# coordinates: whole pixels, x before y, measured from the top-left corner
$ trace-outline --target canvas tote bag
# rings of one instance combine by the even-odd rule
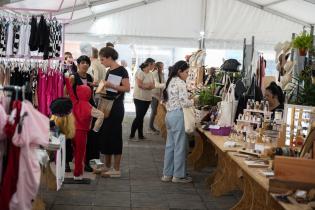
[[[183,108],[184,118],[185,131],[187,134],[191,134],[194,133],[196,125],[195,112],[194,107],[191,107],[187,108]]]
[[[229,127],[233,125],[234,120],[238,103],[238,102],[235,98],[235,84],[231,83],[227,93],[226,94],[224,100],[221,101],[220,106],[220,110],[218,124],[220,127]]]

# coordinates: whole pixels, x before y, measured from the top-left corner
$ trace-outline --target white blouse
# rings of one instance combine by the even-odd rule
[[[172,111],[177,109],[186,108],[193,106],[193,101],[189,100],[188,95],[186,84],[185,82],[178,77],[174,77],[170,82],[167,88],[168,97],[168,101],[166,103],[166,107],[167,111]]]

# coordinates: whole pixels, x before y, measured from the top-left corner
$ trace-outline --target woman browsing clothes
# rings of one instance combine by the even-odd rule
[[[173,182],[188,183],[192,181],[192,178],[187,176],[186,169],[186,154],[188,142],[185,131],[184,120],[183,108],[187,108],[193,106],[193,101],[189,100],[185,81],[187,80],[189,66],[187,62],[183,61],[177,61],[169,70],[170,74],[163,92],[163,99],[166,104],[166,108],[167,112],[166,115],[165,120],[167,131],[167,139],[165,149],[164,164],[163,175],[161,179],[162,181],[167,182],[171,181]]]
[[[99,132],[99,137],[100,147],[101,153],[105,159],[101,161],[105,162],[105,166],[99,169],[95,170],[96,173],[100,173],[104,177],[121,177],[120,164],[122,152],[123,143],[122,136],[122,123],[124,116],[125,109],[124,108],[124,93],[130,91],[130,86],[128,73],[126,69],[118,64],[116,61],[118,58],[118,54],[116,50],[110,47],[105,47],[100,50],[99,54],[101,63],[106,67],[110,67],[105,76],[105,81],[102,82],[106,90],[106,94],[104,97],[109,100],[113,100],[113,104],[110,111],[109,116],[105,119],[101,128]],[[120,79],[119,84],[114,84],[111,79],[112,77]],[[112,168],[112,155],[114,158],[114,163]],[[100,97],[99,106],[102,102],[102,99]]]
[[[134,98],[134,102],[136,110],[136,117],[133,122],[132,124],[130,136],[130,140],[135,140],[135,134],[137,130],[138,132],[138,139],[145,139],[144,135],[143,134],[143,121],[146,113],[150,105],[152,98],[152,91],[155,87],[154,83],[154,79],[151,71],[153,70],[156,61],[151,58],[147,58],[145,62],[140,65],[140,70],[137,71],[135,77]]]

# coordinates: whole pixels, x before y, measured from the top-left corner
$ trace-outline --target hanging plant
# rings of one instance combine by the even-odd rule
[[[305,32],[302,32],[302,33],[294,38],[292,44],[293,42],[293,47],[299,49],[300,54],[301,56],[305,56],[306,55],[308,50],[312,48],[312,39],[313,39],[311,35]]]

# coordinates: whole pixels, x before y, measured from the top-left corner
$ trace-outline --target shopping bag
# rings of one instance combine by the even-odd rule
[[[219,125],[221,127],[228,127],[232,126],[234,121],[238,102],[235,98],[235,84],[231,83],[229,88],[223,100],[221,101],[220,106],[218,124],[216,125]]]
[[[194,132],[196,125],[196,121],[195,117],[194,108],[192,107],[188,107],[190,108],[183,108],[184,117],[185,131],[188,135],[189,134],[195,133]]]
[[[100,97],[99,100],[98,107],[96,108],[104,113],[104,119],[108,118],[110,114],[114,101],[114,100],[107,99],[103,97]]]

